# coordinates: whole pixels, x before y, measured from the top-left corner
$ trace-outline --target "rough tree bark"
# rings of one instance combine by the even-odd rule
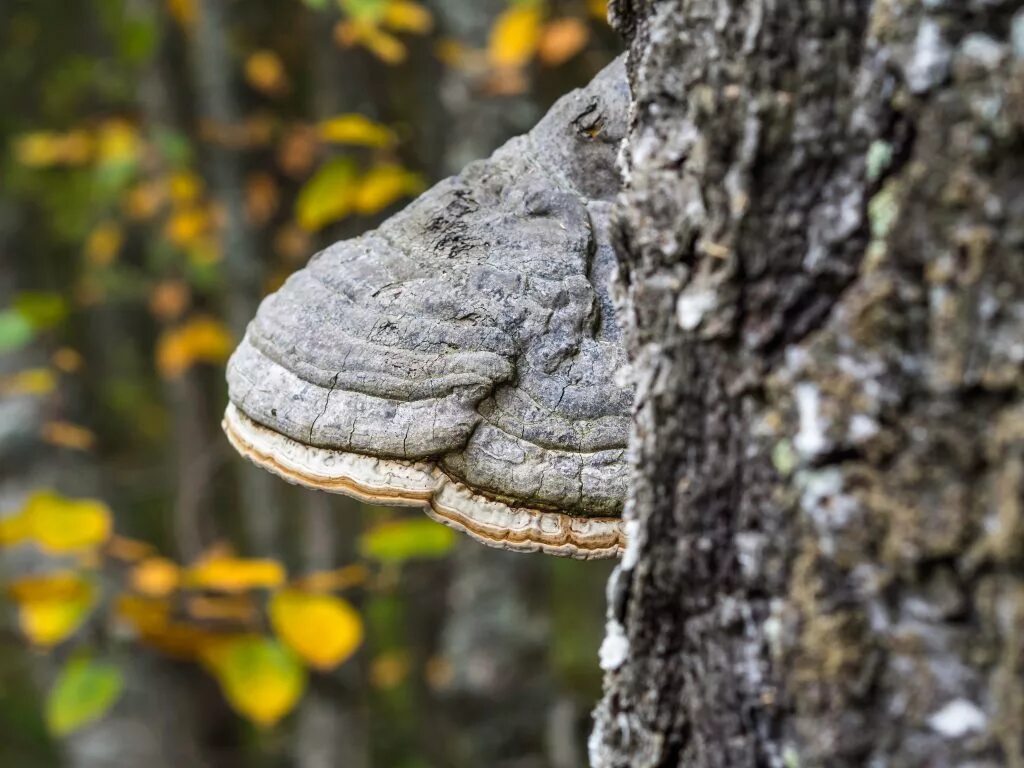
[[[874,0],[612,0],[611,17],[629,43],[634,110],[624,161],[628,186],[618,205],[619,288],[637,391],[632,443],[633,488],[627,508],[632,544],[609,586],[609,621],[602,657],[607,682],[589,747],[594,766],[1024,766],[1024,507],[1024,262],[1024,13],[1019,2]]]

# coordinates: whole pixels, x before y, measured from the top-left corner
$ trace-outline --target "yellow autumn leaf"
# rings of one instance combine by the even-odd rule
[[[196,363],[220,364],[226,360],[232,350],[233,342],[230,332],[223,323],[213,318],[202,316],[198,316],[186,321],[183,325],[163,333],[157,343],[157,367],[161,374],[169,378],[178,377]]]
[[[92,583],[74,572],[58,572],[50,574],[20,579],[8,585],[7,592],[9,598],[18,605],[19,624],[23,632],[32,643],[41,647],[51,647],[71,636],[87,618],[96,601],[96,590]]]
[[[285,571],[282,565],[276,561],[267,559],[251,559],[239,558],[228,555],[216,555],[205,559],[187,569],[183,575],[183,583],[185,587],[207,589],[225,592],[238,592],[260,588],[276,588],[285,582]]]
[[[363,639],[363,626],[359,614],[347,601],[330,594],[308,592],[290,588],[277,591],[270,600],[268,611],[271,623],[276,634],[287,646],[312,667],[323,670],[332,669],[345,661],[356,651]]]
[[[99,267],[108,266],[117,258],[123,243],[123,237],[121,229],[116,222],[106,221],[97,225],[87,237],[84,250],[85,258],[91,265]]]
[[[293,709],[301,697],[307,682],[306,673],[296,657],[279,643],[264,637],[244,635],[217,643],[205,651],[203,658],[211,672],[217,680],[229,704],[244,717],[263,727],[272,726]]]
[[[188,207],[177,211],[168,219],[164,229],[164,233],[168,240],[180,248],[187,248],[199,241],[210,229],[212,225],[212,220],[208,211],[198,207]]]
[[[322,140],[329,143],[358,145],[374,147],[386,147],[395,143],[395,135],[391,129],[360,114],[352,113],[339,115],[321,122],[317,127],[318,133]]]
[[[568,17],[548,22],[543,28],[537,51],[538,59],[547,66],[557,66],[569,60],[584,48],[589,38],[589,30],[586,24],[578,18]]]
[[[296,203],[296,215],[299,225],[307,231],[315,231],[350,214],[353,208],[356,192],[357,169],[354,163],[346,158],[337,158],[324,164],[303,187],[298,196]]]
[[[96,153],[98,162],[105,165],[121,165],[131,163],[137,160],[142,150],[142,140],[136,127],[129,121],[119,118],[114,118],[104,121],[98,128],[96,137],[97,145]]]
[[[419,3],[408,0],[392,0],[385,7],[381,21],[384,26],[396,32],[406,32],[414,34],[424,34],[430,31],[433,25],[433,19],[429,10]]]
[[[46,552],[57,554],[86,551],[102,544],[109,538],[112,528],[112,513],[106,505],[97,500],[68,498],[44,489],[33,494],[28,498],[18,514],[21,537],[18,541],[31,541]]]
[[[380,164],[370,169],[359,181],[353,201],[354,210],[364,215],[375,213],[382,210],[401,198],[421,192],[425,185],[420,176],[394,164]]]
[[[528,63],[537,50],[541,35],[542,9],[539,4],[529,3],[519,3],[510,7],[500,14],[491,31],[488,47],[488,58],[491,64],[498,68],[520,67]]]
[[[47,131],[37,131],[21,135],[13,141],[14,157],[19,164],[32,168],[43,168],[61,165],[77,166],[89,162],[92,158],[94,150],[94,142],[89,134],[81,130],[73,130],[66,133]]]
[[[246,60],[244,69],[246,80],[253,88],[269,95],[279,95],[287,90],[288,82],[283,63],[280,58],[275,52],[268,50],[259,50],[249,55]]]
[[[194,172],[185,170],[173,173],[168,180],[168,190],[172,201],[177,205],[195,203],[203,193],[204,184],[202,179]]]
[[[56,376],[47,368],[32,368],[8,375],[0,377],[0,396],[10,397],[23,396],[43,396],[49,394],[55,390],[57,383]]]
[[[170,560],[160,557],[152,557],[143,561],[132,570],[130,577],[130,584],[136,592],[149,597],[164,597],[172,593],[178,588],[181,578],[181,572],[178,566]]]

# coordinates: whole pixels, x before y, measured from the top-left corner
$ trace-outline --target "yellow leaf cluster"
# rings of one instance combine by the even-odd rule
[[[31,368],[9,375],[0,377],[0,395],[7,397],[26,396],[43,396],[49,394],[55,390],[57,383],[56,376],[47,368]]]
[[[88,132],[81,130],[73,130],[65,133],[48,131],[31,132],[16,138],[13,145],[15,159],[21,165],[33,168],[44,168],[58,166],[79,166],[89,163],[94,156],[95,144],[93,138]]]
[[[360,176],[352,161],[344,159],[338,159],[325,164],[304,187],[300,193],[296,205],[297,222],[308,231],[314,231],[354,213],[369,215],[382,210],[401,198],[422,191],[424,184],[420,176],[394,164],[386,163],[376,165]]]
[[[357,145],[382,148],[395,144],[395,135],[391,129],[360,114],[342,114],[321,122],[317,127],[318,133],[321,140],[331,143]]]
[[[97,595],[93,584],[80,575],[73,572],[59,572],[50,574],[25,578],[12,582],[7,589],[8,597],[18,605],[19,624],[23,632],[32,643],[41,647],[52,647],[72,635],[82,624],[95,604]]]
[[[349,603],[334,595],[311,592],[290,588],[276,592],[271,599],[269,606],[269,616],[275,632],[286,645],[312,667],[323,670],[332,669],[345,661],[356,651],[363,639],[363,625],[358,613]]]
[[[343,47],[363,46],[386,64],[398,64],[405,60],[407,53],[406,47],[398,38],[382,29],[377,24],[360,20],[345,20],[338,23],[334,29],[334,37],[336,42]]]
[[[46,489],[32,494],[16,515],[4,521],[2,543],[13,544],[24,542],[33,542],[42,550],[55,554],[65,554],[91,550],[103,544],[110,536],[112,528],[112,515],[109,508],[100,501],[89,499],[69,499]]]
[[[115,603],[115,614],[120,624],[134,633],[145,644],[169,656],[186,660],[200,660],[205,652],[222,640],[223,636],[198,626],[173,619],[170,605],[166,599],[132,595],[121,595]]]
[[[488,59],[495,68],[517,68],[525,65],[533,58],[540,42],[543,17],[543,10],[538,3],[519,3],[509,7],[497,19],[491,31],[488,46]]]
[[[285,572],[283,566],[276,561],[267,559],[249,559],[233,557],[229,555],[214,555],[197,563],[185,571],[182,582],[186,587],[207,589],[225,592],[241,592],[251,589],[280,587],[285,581]]]
[[[229,704],[244,717],[263,727],[272,726],[291,711],[300,699],[307,682],[305,670],[293,654],[279,643],[259,636],[243,635],[217,643],[204,653],[204,660],[219,684]]]
[[[167,331],[158,340],[156,353],[158,369],[162,375],[168,378],[178,377],[194,365],[198,363],[219,364],[225,361],[230,354],[233,343],[230,332],[220,321],[207,317],[199,316],[191,319],[175,329]]]
[[[433,19],[429,10],[421,4],[412,0],[387,0],[378,11],[351,17],[338,23],[333,32],[337,43],[343,47],[363,46],[384,62],[390,64],[396,64],[404,61],[407,55],[407,48],[393,33],[425,34],[433,28]]]

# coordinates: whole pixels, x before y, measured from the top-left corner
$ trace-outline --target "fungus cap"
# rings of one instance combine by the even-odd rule
[[[234,447],[256,463],[295,483],[379,503],[420,506],[432,517],[493,546],[586,558],[615,556],[624,544],[620,518],[627,485],[626,447],[632,391],[616,383],[615,372],[626,362],[608,284],[616,260],[608,237],[610,206],[621,185],[615,157],[626,129],[629,94],[621,57],[586,87],[561,98],[534,129],[429,190],[374,231],[328,247],[264,301],[228,365],[229,404],[222,424]]]

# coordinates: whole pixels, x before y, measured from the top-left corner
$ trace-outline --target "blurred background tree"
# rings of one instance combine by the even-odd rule
[[[0,569],[5,598],[0,608],[0,764],[15,766],[501,766],[566,768],[583,764],[590,706],[601,688],[595,657],[601,634],[606,566],[486,551],[417,516],[295,489],[238,461],[220,434],[224,362],[260,299],[324,245],[373,227],[409,197],[531,126],[557,96],[589,80],[617,51],[602,0],[85,0],[15,0],[0,6]]]

